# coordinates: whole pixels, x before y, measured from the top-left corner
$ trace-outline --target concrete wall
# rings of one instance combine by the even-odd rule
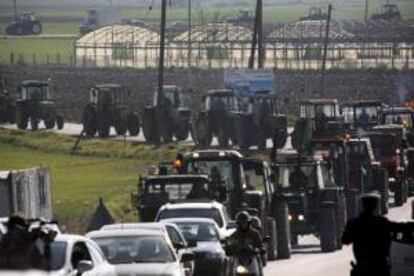
[[[338,98],[342,103],[360,99],[378,99],[391,104],[402,102],[409,97],[414,98],[414,71],[379,70],[329,70],[325,79],[325,93],[319,93],[320,76],[318,72],[310,71],[275,71],[277,91],[280,99],[279,103],[283,112],[290,114],[298,114],[298,102],[303,99],[314,98]],[[94,84],[114,82],[125,85],[133,93],[131,103],[137,105],[139,110],[150,100],[152,92],[157,84],[157,70],[152,70],[67,68],[69,67],[10,67],[0,66],[0,76],[7,78],[7,87],[10,92],[17,97],[16,88],[20,81],[27,79],[33,79],[46,80],[51,77],[57,85],[56,98],[69,121],[79,121],[84,107],[89,100],[88,88]],[[209,89],[222,88],[223,84],[223,70],[192,70],[191,77],[186,69],[168,69],[165,74],[165,83],[180,85],[186,88],[194,88],[189,97],[192,108],[198,109],[202,92]]]

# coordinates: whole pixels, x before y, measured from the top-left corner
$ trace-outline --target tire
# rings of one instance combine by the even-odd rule
[[[163,143],[168,143],[172,142],[173,138],[174,135],[173,130],[171,125],[167,124],[164,123],[161,127],[161,136]]]
[[[264,130],[262,129],[261,128],[257,143],[257,145],[259,149],[260,150],[265,151],[267,147],[267,143],[266,134]]]
[[[102,114],[98,115],[97,123],[97,127],[98,133],[101,138],[105,138],[109,137],[110,130],[110,126],[109,119],[105,114]]]
[[[275,219],[271,217],[267,217],[267,222],[266,224],[267,230],[266,232],[270,239],[267,244],[267,259],[270,260],[276,260],[277,256],[277,232]]]
[[[127,126],[125,120],[121,117],[123,116],[119,116],[116,121],[115,124],[115,130],[117,135],[120,136],[124,136],[126,134],[127,130]]]
[[[209,128],[209,125],[207,117],[203,116],[199,116],[197,117],[194,123],[194,127],[195,133],[192,133],[193,139],[194,141],[198,141],[198,144],[203,147],[207,147],[211,145],[212,141],[212,134]]]
[[[23,115],[22,116],[18,116],[17,121],[17,127],[20,129],[25,130],[27,128],[29,119],[27,116]]]
[[[55,125],[55,119],[53,118],[48,118],[44,120],[44,122],[47,130],[48,129],[53,129]]]
[[[39,120],[35,119],[30,119],[30,123],[32,131],[34,131],[38,130]]]
[[[321,248],[322,252],[332,252],[336,250],[337,246],[337,224],[335,214],[336,212],[334,203],[325,203],[321,208],[321,214],[320,212],[321,217],[320,222],[319,229]]]
[[[337,206],[336,211],[336,223],[337,227],[336,230],[337,236],[336,243],[336,249],[338,250],[342,249],[342,235],[347,221],[346,206],[346,199],[344,194],[341,194],[339,197]]]
[[[32,34],[37,35],[41,33],[42,29],[41,25],[39,24],[34,24],[32,27],[32,31],[31,29]]]
[[[183,121],[182,121],[178,123],[176,132],[174,133],[177,140],[180,141],[184,141],[188,138],[189,132],[189,122]]]
[[[160,137],[158,129],[158,125],[155,111],[156,112],[155,108],[145,108],[143,114],[142,125],[143,135],[147,142],[156,144],[160,142]]]
[[[58,115],[56,119],[56,123],[57,127],[58,130],[62,130],[64,126],[64,119],[62,115]]]
[[[92,137],[94,137],[96,135],[97,129],[97,114],[93,106],[89,105],[87,105],[84,110],[83,113],[82,121],[83,127],[87,136]]]
[[[128,115],[127,121],[127,125],[128,131],[131,136],[136,136],[139,134],[140,128],[140,123],[139,116],[137,113],[133,112]]]
[[[277,245],[278,259],[289,259],[291,255],[290,246],[290,225],[288,217],[288,205],[285,199],[277,197],[273,197],[273,213],[275,218],[276,224],[277,241]]]
[[[403,184],[401,181],[400,183],[396,183],[395,187],[396,186],[394,194],[394,200],[395,206],[402,206],[404,203],[404,189]]]

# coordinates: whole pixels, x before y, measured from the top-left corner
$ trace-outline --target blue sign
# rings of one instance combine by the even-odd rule
[[[236,94],[241,95],[246,95],[254,93],[261,91],[274,91],[274,75],[272,70],[262,69],[232,69],[224,71],[224,83],[225,89],[233,90]]]

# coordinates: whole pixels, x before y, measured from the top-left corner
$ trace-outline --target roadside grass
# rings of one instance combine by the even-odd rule
[[[74,54],[74,46],[75,40],[66,38],[53,39],[37,38],[27,38],[21,37],[15,38],[0,39],[0,63],[7,64],[11,63],[11,56],[13,53],[15,62],[30,64],[48,64],[55,64],[59,63],[64,64],[70,64]]]
[[[139,175],[145,173],[148,166],[156,164],[160,161],[174,158],[177,152],[185,150],[183,146],[169,145],[158,147],[148,145],[136,145],[131,142],[92,139],[81,142],[82,146],[78,155],[71,155],[70,151],[75,139],[73,137],[43,132],[34,133],[21,131],[0,129],[0,170],[19,169],[28,168],[36,166],[48,166],[51,171],[53,182],[53,210],[60,223],[66,225],[71,232],[82,233],[87,227],[89,220],[97,205],[98,199],[102,197],[116,221],[136,221],[137,218],[133,211],[131,203],[131,193],[137,193],[137,183]]]

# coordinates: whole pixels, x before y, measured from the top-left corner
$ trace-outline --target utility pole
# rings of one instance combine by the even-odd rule
[[[263,67],[263,59],[264,55],[263,46],[262,40],[263,41],[262,19],[262,0],[256,0],[255,18],[254,25],[252,41],[251,50],[250,54],[248,68],[253,70],[254,66],[255,60],[256,44],[258,47],[258,67],[261,68]]]
[[[368,1],[370,0],[365,0],[365,22],[369,21],[368,20],[368,10],[369,6],[368,8],[369,4]]]
[[[161,5],[161,14],[160,35],[160,42],[159,63],[159,69],[158,74],[159,72],[158,81],[158,98],[157,96],[158,105],[162,104],[163,99],[163,95],[164,73],[164,65],[165,43],[165,39],[166,17],[166,8],[167,0],[162,0]]]
[[[192,65],[192,20],[191,16],[192,16],[191,4],[191,0],[188,0],[188,57],[187,55],[188,62],[189,80],[189,85],[192,89],[192,73],[191,69]]]
[[[17,0],[13,0],[14,15],[15,21],[19,20],[18,19],[17,8]]]
[[[323,58],[322,62],[321,75],[321,81],[320,85],[321,93],[325,92],[324,91],[324,82],[326,67],[327,52],[328,48],[329,38],[330,25],[331,19],[332,6],[333,5],[329,4],[328,9],[328,15],[326,24],[326,28],[324,45]]]

